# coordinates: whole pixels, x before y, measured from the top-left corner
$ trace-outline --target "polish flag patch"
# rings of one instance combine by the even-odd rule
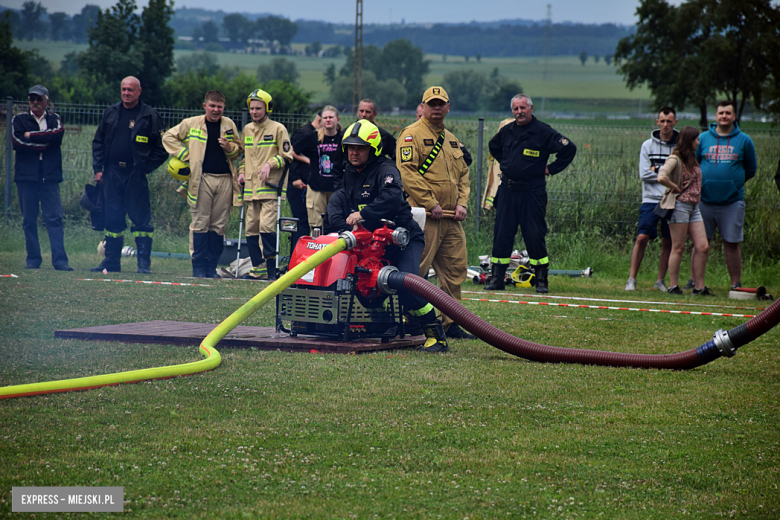
[[[406,136],[404,140],[405,142],[409,142],[413,141],[413,137],[411,136]]]

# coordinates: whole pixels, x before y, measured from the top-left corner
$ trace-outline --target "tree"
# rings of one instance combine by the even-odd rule
[[[294,62],[283,57],[277,57],[272,59],[270,63],[266,65],[259,65],[257,71],[257,76],[259,80],[265,82],[273,80],[279,80],[291,83],[296,85],[299,75]]]
[[[464,58],[465,63],[468,63],[470,58],[468,55],[465,55]]]
[[[272,42],[278,42],[280,49],[288,49],[292,38],[297,34],[298,28],[297,24],[287,19],[271,15],[264,18],[258,18],[256,22],[258,30],[262,37]]]
[[[408,94],[407,106],[416,106],[424,91],[423,84],[423,77],[428,73],[430,62],[424,59],[424,55],[421,49],[413,45],[409,40],[398,39],[387,43],[381,51],[380,62],[373,65],[371,70],[375,72],[379,80],[384,81],[392,79],[399,81]]]
[[[292,83],[276,80],[262,83],[262,88],[272,96],[274,103],[274,113],[299,114],[310,112],[308,108],[310,102],[311,94],[301,89]]]
[[[361,96],[373,99],[376,103],[378,107],[385,106],[398,106],[403,104],[407,98],[407,92],[401,83],[395,79],[390,79],[382,81],[377,80],[376,74],[372,71],[368,70],[364,70],[362,76],[362,83]],[[353,99],[353,76],[338,76],[331,88],[331,101],[335,103],[352,105]]]
[[[582,51],[579,55],[579,58],[583,66],[585,65],[588,57],[588,55],[586,51]]]
[[[447,55],[446,54],[442,54],[442,62],[445,63],[446,63],[447,59]]]
[[[485,104],[487,110],[491,111],[504,112],[510,109],[511,99],[516,95],[524,92],[519,82],[503,78],[498,78],[497,81],[490,81],[488,88],[487,100]]]
[[[318,41],[314,41],[311,45],[307,45],[305,49],[305,54],[308,56],[318,56],[322,50],[322,44]]]
[[[604,60],[607,66],[608,66],[611,64],[613,57],[613,55],[611,54],[605,54],[604,56]]]
[[[213,21],[209,20],[203,24],[201,28],[201,32],[200,36],[202,37],[205,44],[214,43],[219,43],[219,31],[217,25]]]
[[[331,63],[328,67],[324,73],[325,82],[332,87],[336,79],[336,71],[335,64]]]
[[[74,40],[81,42],[89,40],[89,30],[96,24],[101,11],[99,7],[91,4],[87,4],[82,9],[80,13],[73,16],[71,20],[71,34]]]
[[[29,86],[29,60],[31,53],[27,51],[23,51],[13,46],[13,36],[11,22],[12,16],[10,11],[5,11],[0,17],[0,91],[6,95],[21,98],[25,97]]]
[[[654,96],[657,107],[669,104],[680,109],[691,103],[699,109],[701,127],[707,127],[707,105],[720,95],[735,100],[739,119],[747,100],[752,99],[754,106],[759,109],[777,99],[771,92],[780,90],[769,86],[777,85],[780,77],[780,38],[776,30],[780,23],[780,7],[771,5],[770,0],[691,0],[677,7],[669,5],[665,0],[642,0],[636,12],[639,18],[636,33],[619,41],[614,60],[630,89],[646,83]]]
[[[451,106],[453,110],[462,111],[474,111],[478,110],[480,101],[484,98],[487,85],[487,78],[483,73],[467,69],[465,70],[454,71],[444,74],[443,85],[449,96]]]
[[[140,33],[137,46],[142,54],[142,69],[138,77],[144,89],[144,96],[145,102],[155,105],[162,104],[165,99],[163,85],[174,69],[174,30],[168,25],[174,13],[173,0],[149,0],[148,5],[142,10]]]
[[[242,41],[246,41],[254,31],[253,23],[244,16],[240,14],[235,13],[227,15],[223,18],[223,33],[233,42]]]
[[[37,36],[43,34],[45,30],[45,25],[41,18],[47,13],[47,9],[39,2],[35,2],[28,0],[22,4],[20,27],[22,37],[31,40]]]
[[[475,56],[478,63],[482,63],[481,62],[482,55],[480,54],[476,54],[476,56]]]
[[[70,21],[68,15],[63,12],[56,12],[49,15],[50,25],[50,31],[51,39],[55,41],[66,40],[70,27]]]
[[[601,56],[597,54],[593,54],[592,57],[595,64],[598,64],[601,58]]]
[[[343,49],[339,45],[335,45],[330,47],[322,52],[322,57],[327,57],[334,58],[339,57],[344,54]]]
[[[204,51],[192,53],[188,56],[183,56],[176,61],[176,69],[178,74],[186,74],[190,72],[198,73],[207,76],[214,76],[220,69],[217,58],[214,54]]]
[[[89,48],[80,54],[78,59],[80,67],[90,76],[102,79],[105,83],[118,86],[122,79],[127,76],[140,76],[143,69],[144,58],[141,49],[136,44],[140,27],[140,19],[135,13],[136,5],[134,0],[120,0],[116,5],[99,14],[97,22],[89,31]],[[103,100],[107,102],[114,100]]]

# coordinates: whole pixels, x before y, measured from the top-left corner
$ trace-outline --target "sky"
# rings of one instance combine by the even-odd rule
[[[546,17],[546,4],[551,3],[552,23],[569,22],[592,24],[607,23],[630,25],[636,24],[635,13],[639,0],[600,0],[596,2],[587,2],[580,0],[554,0],[540,1],[518,0],[451,0],[445,4],[440,2],[420,2],[416,0],[363,0],[363,23],[399,23],[404,19],[407,23],[464,22],[477,21],[484,22],[518,18],[543,21]],[[282,2],[232,3],[230,8],[222,8],[227,12],[268,13],[296,20],[300,18],[337,23],[355,23],[355,2],[350,0],[287,0]],[[115,5],[117,0],[37,0],[51,12],[63,11],[71,15],[79,12],[87,2],[105,8]],[[219,3],[209,0],[175,0],[175,8],[187,7],[214,10],[218,9]],[[21,7],[25,0],[0,0],[0,5],[17,9]],[[148,0],[136,0],[137,6],[142,7],[148,4]],[[672,4],[679,5],[683,0],[670,0]]]

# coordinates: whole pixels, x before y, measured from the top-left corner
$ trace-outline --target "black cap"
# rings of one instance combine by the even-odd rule
[[[49,92],[47,88],[41,85],[36,85],[32,87],[31,87],[28,93],[28,95],[37,95],[42,96],[48,98],[49,96]]]

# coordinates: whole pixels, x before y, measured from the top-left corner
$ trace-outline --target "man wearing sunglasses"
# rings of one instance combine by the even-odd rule
[[[59,186],[63,179],[61,147],[64,131],[60,118],[57,114],[48,113],[49,97],[49,90],[41,85],[35,85],[28,91],[29,111],[15,115],[12,122],[13,132],[13,147],[15,151],[15,177],[23,220],[23,227],[27,251],[26,268],[37,269],[41,267],[42,259],[38,235],[38,216],[41,211],[48,232],[52,256],[52,264],[56,270],[71,271],[64,245],[63,214]]]

